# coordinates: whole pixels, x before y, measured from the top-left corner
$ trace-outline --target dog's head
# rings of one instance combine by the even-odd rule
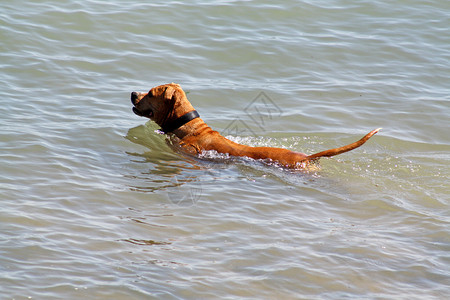
[[[186,95],[179,85],[174,83],[162,85],[153,88],[147,93],[131,92],[131,101],[134,106],[132,111],[137,115],[149,118],[162,127],[162,126],[175,120],[186,113],[194,109],[187,99]]]

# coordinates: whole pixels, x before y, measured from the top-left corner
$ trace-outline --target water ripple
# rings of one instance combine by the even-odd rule
[[[2,296],[7,298],[184,299],[213,298],[237,299],[248,298],[414,298],[443,299],[448,293],[449,209],[449,105],[448,77],[450,65],[448,1],[410,1],[407,5],[382,1],[286,1],[281,4],[247,1],[173,1],[133,2],[75,1],[17,2],[5,0],[0,3],[0,97],[2,101],[0,108],[0,196],[1,202],[0,267],[3,272]],[[252,160],[217,157],[192,158],[179,154],[153,124],[131,113],[130,91],[145,91],[155,85],[174,81],[181,83],[188,96],[208,124],[234,141],[250,145],[280,147],[311,153],[347,144],[374,128],[385,128],[363,147],[337,157],[321,160],[321,172],[294,172]],[[260,126],[246,109],[263,91],[280,109],[280,114]],[[254,133],[227,133],[227,127],[237,119]]]

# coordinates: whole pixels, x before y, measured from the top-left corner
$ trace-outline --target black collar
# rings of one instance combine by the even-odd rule
[[[184,125],[192,120],[200,117],[200,116],[196,110],[187,113],[172,122],[168,124],[163,124],[165,125],[160,127],[164,133],[168,133],[173,131]]]

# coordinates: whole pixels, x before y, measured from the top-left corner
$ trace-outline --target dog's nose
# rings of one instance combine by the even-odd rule
[[[132,92],[131,95],[131,101],[133,105],[136,105],[137,100],[139,95],[140,94],[136,92]]]

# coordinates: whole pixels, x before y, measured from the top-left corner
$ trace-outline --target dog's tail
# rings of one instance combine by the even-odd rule
[[[329,157],[341,154],[352,150],[361,146],[362,145],[375,134],[381,130],[383,128],[379,128],[370,132],[364,136],[364,137],[357,141],[348,145],[341,147],[333,149],[326,150],[315,154],[310,155],[306,157],[306,160],[314,160],[318,159],[322,157]]]

